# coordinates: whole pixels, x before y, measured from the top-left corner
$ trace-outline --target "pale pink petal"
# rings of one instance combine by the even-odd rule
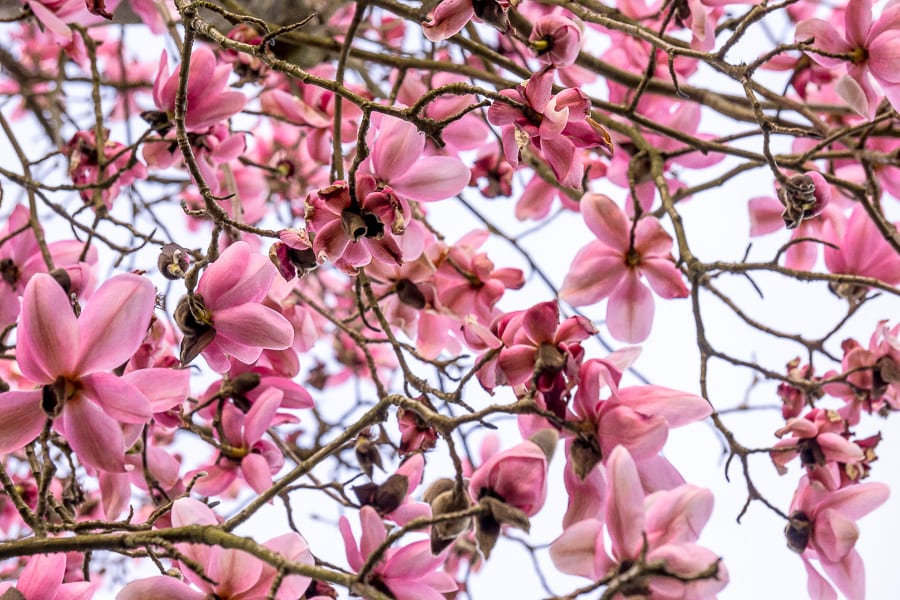
[[[135,387],[125,380],[110,373],[98,372],[81,378],[81,382],[84,387],[83,392],[85,396],[98,403],[105,413],[118,421],[125,423],[145,423],[149,421],[153,413],[149,400]]]
[[[611,296],[608,303],[606,324],[610,333],[615,339],[630,343],[638,343],[644,341],[649,335],[651,330],[654,311],[654,304],[652,295],[649,289],[643,285],[635,271],[631,268]]]
[[[190,393],[190,369],[172,369],[150,368],[133,371],[124,374],[122,378],[141,392],[149,400],[153,413],[164,412],[175,407],[185,400]]]
[[[358,547],[348,520],[345,516],[341,516],[338,523],[339,528],[344,544],[346,557],[351,569],[358,571],[364,565],[364,560],[360,554]]]
[[[117,473],[125,472],[124,454],[125,450],[123,435],[118,422],[106,414],[94,403],[84,398],[74,398],[66,401],[62,414],[62,426],[65,436],[78,458],[86,465],[100,470]]]
[[[827,560],[833,562],[841,561],[853,548],[859,536],[859,529],[855,521],[850,519],[833,509],[826,509],[817,513],[813,529],[813,537],[816,550],[823,555],[822,560]]]
[[[807,588],[810,600],[838,600],[837,594],[829,583],[810,563],[806,557],[801,557],[808,576]]]
[[[23,374],[34,383],[43,384],[52,383],[58,376],[73,374],[79,346],[79,325],[66,293],[51,275],[38,273],[28,282],[23,295],[22,310],[18,326],[16,356],[17,362]]]
[[[835,87],[836,92],[847,104],[851,109],[859,115],[867,119],[872,119],[877,109],[877,97],[870,97],[871,95],[858,79],[854,78],[849,75],[845,75],[838,82]],[[871,88],[871,84],[867,87]]]
[[[710,490],[689,485],[682,485],[676,489],[657,492],[647,498],[646,507],[646,530],[650,545],[655,546],[674,543],[678,544],[695,542],[711,516],[713,505],[713,496]]]
[[[601,242],[610,247],[620,251],[622,257],[630,246],[630,225],[624,213],[609,197],[602,194],[588,193],[583,196],[580,202],[581,212],[585,223]]]
[[[420,159],[407,171],[400,177],[390,182],[392,189],[399,194],[414,200],[426,202],[440,200],[454,196],[461,192],[469,183],[471,176],[470,169],[458,158],[446,156],[433,156]]]
[[[360,551],[363,557],[368,557],[382,543],[387,536],[383,522],[381,518],[371,506],[364,506],[360,511],[359,515],[362,531],[360,541]]]
[[[72,38],[72,33],[67,24],[38,0],[28,0],[27,3],[35,17],[51,32],[56,35],[63,46],[68,45]]]
[[[593,241],[583,248],[577,253],[565,278],[560,292],[559,297],[575,306],[582,306],[592,304],[608,296],[619,286],[623,277],[627,271],[624,261],[624,256],[617,250],[613,249],[599,241]]]
[[[769,197],[756,197],[749,200],[748,205],[751,225],[750,236],[754,237],[780,230],[784,227],[784,222],[782,217],[783,207],[776,199]]]
[[[240,240],[226,248],[212,264],[208,265],[201,278],[196,291],[203,297],[206,302],[220,302],[220,298],[237,287],[245,273],[251,252],[248,244]]]
[[[628,451],[623,446],[615,446],[606,463],[609,486],[609,495],[607,503],[607,527],[612,543],[613,556],[620,561],[637,558],[643,545],[643,534],[645,518],[644,511],[644,495],[634,461]]]
[[[669,427],[678,427],[701,420],[709,416],[712,411],[710,404],[700,396],[660,386],[632,386],[618,390],[620,401],[637,411],[649,415],[659,415],[665,417]]]
[[[838,54],[851,52],[852,48],[837,31],[833,25],[821,19],[814,18],[801,21],[797,26],[795,34],[795,41],[802,42],[813,39],[812,47],[817,48],[832,54]],[[809,55],[814,61],[827,68],[835,68],[847,62],[839,59],[823,56],[812,51]]]
[[[433,555],[430,550],[430,543],[428,539],[408,544],[395,552],[385,564],[382,572],[391,578],[412,580],[419,579],[435,569],[445,561],[445,555]]]
[[[550,556],[553,563],[559,571],[592,579],[597,579],[603,576],[607,572],[610,562],[603,548],[603,522],[596,519],[588,519],[579,521],[565,528],[562,534],[550,545]]]
[[[890,494],[890,489],[885,484],[872,482],[855,485],[843,488],[829,495],[819,505],[819,510],[834,508],[850,519],[858,519],[879,507],[887,500]]]
[[[844,15],[845,33],[847,41],[851,45],[863,48],[867,45],[867,38],[872,22],[872,0],[854,0],[847,2]]]
[[[402,175],[406,174],[421,155],[425,146],[425,139],[413,123],[389,116],[383,116],[371,157],[373,171],[376,177],[383,182],[388,183],[392,188],[397,189],[396,182]]]
[[[95,293],[83,311],[78,321],[81,337],[81,352],[76,368],[77,372],[86,373],[118,367],[134,354],[146,335],[156,298],[154,286],[148,279],[134,274],[126,273],[115,276],[104,283]]]
[[[577,522],[587,519],[596,519],[603,518],[605,514],[605,504],[607,493],[607,485],[604,468],[597,466],[593,467],[583,481],[574,473],[569,460],[564,471],[564,483],[569,498],[566,512],[563,521],[564,529]]]
[[[34,440],[41,433],[47,418],[41,408],[42,392],[37,390],[23,392],[13,391],[0,394],[0,454],[4,454],[18,450]]]
[[[116,520],[127,509],[131,496],[131,488],[130,475],[122,473],[111,473],[100,471],[98,474],[99,486],[101,494],[103,512],[107,520]]]
[[[864,566],[858,551],[852,550],[839,562],[821,561],[822,567],[836,587],[846,596],[847,600],[866,600]]]
[[[471,0],[443,0],[436,8],[431,19],[422,24],[425,37],[431,41],[436,42],[444,40],[459,32],[471,19],[475,15]]]
[[[116,595],[116,600],[204,600],[208,595],[191,589],[189,585],[172,577],[164,576],[156,576],[135,581],[128,584]]]
[[[621,445],[628,449],[629,453],[639,460],[651,457],[659,453],[662,449],[667,438],[668,432],[665,419],[660,416],[652,416],[639,413],[626,406],[618,406],[610,410],[603,412],[597,431],[602,447],[606,449]]]
[[[249,447],[261,438],[265,432],[272,424],[277,411],[280,407],[283,395],[279,390],[270,387],[256,399],[244,419],[244,425],[243,442]]]
[[[646,258],[641,261],[639,269],[642,275],[646,277],[652,289],[660,296],[667,299],[688,297],[689,292],[681,273],[675,266],[674,261],[667,258]]]
[[[245,345],[261,348],[281,350],[290,347],[293,342],[294,330],[290,323],[283,315],[261,304],[247,303],[216,311],[214,325],[218,337],[230,339]]]
[[[385,583],[393,596],[395,600],[446,600],[446,597],[433,588],[419,581],[412,581],[400,579],[392,579],[388,578]]]
[[[261,560],[247,553],[238,550],[216,547],[212,554],[212,558],[207,566],[207,574],[218,583],[215,587],[216,595],[223,598],[236,597],[242,592],[251,588],[257,581],[262,571],[263,564]]]
[[[536,357],[537,353],[535,347],[523,345],[516,345],[502,350],[498,359],[498,365],[508,380],[509,385],[515,386],[527,382],[534,374]]]

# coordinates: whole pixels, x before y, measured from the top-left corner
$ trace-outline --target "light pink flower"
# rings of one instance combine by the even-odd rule
[[[885,239],[862,205],[857,205],[846,223],[827,221],[823,229],[823,238],[838,248],[826,247],[824,251],[825,263],[831,273],[857,275],[875,278],[891,285],[900,284],[900,256]],[[866,290],[854,290],[864,293]]]
[[[249,365],[259,359],[264,348],[281,350],[290,347],[293,342],[294,330],[289,321],[278,312],[261,304],[277,273],[275,267],[263,256],[253,253],[246,242],[239,241],[226,248],[215,262],[208,266],[201,277],[192,301],[184,297],[176,312],[176,318],[185,336],[182,345],[182,359],[186,364],[201,352],[213,370],[222,374],[230,368],[229,356]]]
[[[181,543],[177,545],[180,552],[203,568],[208,580],[188,568],[183,569],[187,583],[164,575],[138,580],[128,584],[116,595],[116,600],[202,600],[212,597],[222,600],[266,600],[277,575],[276,569],[244,551],[214,546]],[[218,519],[211,509],[201,502],[188,498],[180,498],[174,502],[172,509],[172,526],[179,527],[194,525],[219,525]],[[290,532],[264,542],[264,546],[291,562],[312,566],[314,561],[305,539],[295,532]],[[282,579],[274,599],[279,600],[293,600],[303,596],[312,579],[301,575],[287,575]]]
[[[671,254],[672,240],[655,218],[643,217],[634,226],[617,205],[605,195],[589,193],[581,199],[582,213],[585,223],[598,238],[578,252],[560,290],[560,297],[576,306],[591,304],[609,296],[606,324],[612,336],[620,340],[632,343],[643,341],[649,336],[652,324],[654,305],[650,291],[640,280],[645,276],[651,287],[663,298],[685,298],[689,293]]]
[[[684,485],[672,490],[655,493],[645,497],[634,461],[626,449],[618,445],[607,462],[607,477],[605,514],[572,523],[550,547],[550,557],[560,571],[597,580],[614,573],[625,564],[632,564],[640,559],[646,541],[646,561],[662,560],[670,572],[686,577],[691,577],[717,563],[719,559],[709,550],[695,544],[712,511],[713,497],[709,490]],[[720,563],[715,577],[687,582],[661,576],[647,576],[643,581],[650,599],[680,598],[686,600],[709,600],[728,583],[728,573]],[[606,535],[611,542],[607,549]]]
[[[848,73],[836,85],[837,92],[853,110],[862,116],[871,119],[876,113],[881,96],[873,84],[873,78],[895,109],[900,109],[900,76],[897,69],[897,61],[900,56],[900,5],[895,4],[887,6],[881,13],[879,18],[873,21],[872,0],[849,0],[844,15],[844,36],[830,22],[815,18],[804,20],[797,24],[795,39],[800,42],[812,39],[811,58],[822,66],[833,69],[847,63]],[[850,55],[845,59],[816,53],[817,49],[829,54]]]
[[[139,386],[108,372],[127,361],[140,345],[148,328],[156,297],[154,288],[148,279],[131,274],[119,274],[100,286],[77,319],[66,293],[50,275],[36,274],[26,286],[18,328],[16,358],[23,375],[35,384],[42,386],[41,390],[5,392],[0,398],[0,454],[17,450],[32,441],[40,432],[49,416],[54,419],[54,427],[65,435],[74,452],[84,464],[105,471],[121,472],[125,470],[124,455],[127,445],[120,423],[146,423],[154,411],[154,406]]]
[[[520,510],[528,516],[536,514],[543,506],[547,492],[547,477],[548,459],[543,449],[532,441],[526,440],[515,446],[492,456],[472,474],[469,485],[469,496],[476,502],[484,496],[489,496]]]
[[[247,98],[239,91],[227,91],[227,81],[231,73],[231,64],[218,64],[216,57],[212,50],[205,46],[196,46],[191,54],[189,75],[187,85],[187,109],[185,117],[185,126],[188,131],[201,132],[215,125],[237,113],[244,107]],[[164,50],[161,57],[153,89],[153,96],[156,106],[171,118],[174,114],[176,93],[178,88],[179,68],[170,74],[168,63],[168,53]]]
[[[809,562],[816,558],[832,582],[849,600],[863,600],[865,596],[865,578],[862,560],[854,547],[860,531],[855,521],[883,504],[889,496],[889,487],[880,483],[867,483],[852,485],[830,492],[816,482],[811,482],[804,476],[801,480],[791,504],[790,515],[791,520],[785,530],[788,547],[800,554],[807,572],[810,597],[816,600],[836,599],[832,586]]]
[[[457,590],[457,583],[447,574],[439,569],[445,561],[446,553],[431,555],[429,540],[423,540],[406,545],[401,548],[388,548],[369,575],[387,587],[396,600],[444,600],[444,594]],[[362,532],[358,545],[354,537],[347,517],[340,517],[339,526],[344,541],[347,559],[351,569],[358,572],[363,566],[371,553],[383,543],[387,536],[384,524],[373,507],[365,506],[360,511],[359,516]]]

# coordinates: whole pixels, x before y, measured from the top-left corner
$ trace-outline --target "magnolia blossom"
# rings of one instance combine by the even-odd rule
[[[293,600],[302,596],[312,580],[303,575],[288,575],[282,578],[275,596],[270,595],[272,584],[279,575],[274,567],[240,550],[197,544],[177,544],[180,552],[203,569],[203,577],[189,568],[182,569],[187,582],[167,576],[157,576],[138,580],[128,584],[116,595],[116,600],[203,600],[211,597],[221,600]],[[172,526],[177,527],[196,525],[216,526],[220,522],[211,509],[199,501],[188,498],[180,498],[172,504]],[[295,532],[289,532],[266,542],[262,545],[293,563],[312,566],[314,561],[305,539]]]
[[[185,117],[185,126],[188,131],[201,132],[240,112],[247,100],[241,92],[226,90],[227,81],[231,73],[231,66],[227,64],[218,64],[215,54],[207,46],[197,45],[191,54],[189,74],[187,84],[187,109]],[[153,90],[153,96],[156,106],[167,114],[167,118],[174,116],[176,95],[180,73],[178,69],[170,73],[168,65],[168,53],[164,50],[161,56]]]
[[[815,18],[803,20],[797,26],[795,38],[798,42],[811,41],[811,58],[822,66],[833,69],[849,62],[847,74],[837,84],[837,92],[853,110],[862,116],[870,119],[874,117],[882,96],[873,84],[873,78],[894,108],[900,108],[900,76],[897,69],[897,56],[900,51],[900,38],[895,34],[900,26],[900,5],[891,2],[881,13],[879,18],[873,19],[873,0],[849,0],[844,15],[844,36],[829,22]]]
[[[182,345],[182,362],[186,364],[201,352],[212,369],[222,374],[230,368],[229,355],[246,364],[254,363],[265,349],[286,349],[293,343],[294,330],[289,321],[276,311],[259,303],[267,294],[276,274],[276,268],[264,257],[252,252],[246,242],[238,241],[227,248],[204,272],[192,297],[184,297],[176,310],[176,320],[185,335]]]
[[[654,291],[664,298],[686,297],[689,293],[671,254],[672,240],[653,217],[643,217],[635,225],[611,199],[604,195],[588,193],[581,200],[583,221],[598,238],[578,252],[560,290],[560,297],[576,306],[591,304],[609,296],[607,315],[607,326],[612,336],[623,341],[634,343],[645,340],[649,335],[652,324],[654,305],[651,293],[640,279],[645,276]]]
[[[646,562],[661,561],[668,572],[688,579],[718,564],[713,576],[685,582],[671,577],[656,575],[645,575],[632,583],[643,598],[662,600],[677,598],[688,600],[709,600],[728,583],[728,572],[713,552],[695,544],[700,532],[710,517],[713,505],[713,497],[711,491],[688,485],[645,496],[640,481],[635,463],[625,448],[617,445],[607,462],[607,478],[605,511],[594,518],[581,520],[570,525],[550,547],[550,556],[555,566],[563,572],[596,580],[639,562],[646,551]]]
[[[14,585],[9,583],[0,584],[0,597],[21,600],[87,600],[93,597],[99,584],[95,582],[82,581],[64,582],[67,560],[64,552],[54,554],[39,554],[31,557]]]
[[[445,552],[435,556],[431,554],[429,541],[425,540],[409,544],[401,548],[388,548],[381,559],[368,574],[387,588],[396,600],[444,600],[444,594],[456,591],[457,585],[451,576],[438,569],[445,561]],[[358,545],[354,537],[347,517],[341,517],[339,525],[346,549],[346,556],[351,569],[358,572],[375,549],[383,543],[387,536],[384,525],[374,508],[365,505],[360,511],[359,516],[362,532]]]
[[[100,287],[77,318],[67,295],[52,276],[39,273],[30,280],[24,292],[22,312],[19,319],[16,359],[23,375],[41,389],[0,393],[0,453],[10,452],[23,447],[37,437],[49,417],[55,426],[65,436],[75,453],[86,465],[105,471],[124,472],[124,452],[137,438],[137,432],[125,440],[121,423],[146,423],[156,409],[164,410],[172,406],[168,401],[155,408],[139,386],[109,372],[127,361],[140,345],[148,328],[156,297],[154,288],[148,279],[132,274],[120,274],[110,279]],[[151,380],[160,376],[156,369],[149,369]]]
[[[803,476],[791,504],[790,521],[785,530],[789,548],[800,554],[807,571],[809,595],[815,600],[829,600],[837,598],[829,582],[811,565],[810,559],[817,559],[825,572],[837,588],[850,600],[865,600],[865,574],[861,558],[854,548],[859,532],[856,520],[877,508],[887,500],[889,493],[888,487],[880,483],[868,483],[852,485],[832,492],[828,491],[820,484]]]

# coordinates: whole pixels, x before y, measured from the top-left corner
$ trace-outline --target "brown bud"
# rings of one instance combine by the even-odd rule
[[[594,444],[580,438],[576,438],[571,445],[569,451],[574,472],[579,479],[584,480],[595,466],[602,460],[602,456]]]
[[[559,433],[554,429],[548,428],[537,432],[530,437],[529,440],[536,444],[543,452],[549,462],[552,458],[559,438]]]
[[[426,298],[420,289],[411,280],[403,278],[396,283],[396,290],[398,298],[402,303],[418,310],[425,308],[426,304]]]
[[[535,364],[535,371],[539,374],[545,374],[553,375],[562,371],[566,364],[567,360],[567,356],[554,345],[544,341],[539,347]]]
[[[371,441],[367,435],[361,434],[356,441],[354,449],[357,461],[360,467],[371,480],[373,472],[373,467],[376,466],[383,471],[382,459],[376,444]]]
[[[63,409],[66,398],[66,392],[67,382],[65,378],[60,376],[51,384],[43,385],[42,391],[41,407],[44,413],[50,418],[54,418],[60,415]]]
[[[467,509],[471,504],[465,492],[455,493],[455,482],[451,479],[444,478],[436,481],[426,491],[424,498],[432,506],[432,516],[439,516]],[[472,519],[468,517],[439,522],[432,525],[430,533],[431,550],[432,554],[438,554],[442,551],[458,537],[470,529]]]
[[[176,280],[184,278],[189,262],[189,255],[187,250],[177,244],[169,243],[162,247],[158,259],[157,265],[160,272],[164,277],[170,280]]]
[[[57,268],[50,272],[51,277],[60,285],[67,295],[71,293],[72,281],[68,272],[62,268]]]
[[[787,541],[787,546],[795,552],[801,553],[807,548],[812,532],[810,518],[804,513],[799,511],[792,514],[788,523],[785,528],[785,534]]]
[[[478,501],[481,506],[487,508],[488,512],[476,518],[476,541],[486,560],[500,535],[502,525],[509,525],[529,533],[530,527],[530,522],[526,514],[521,510],[490,496],[485,496]]]
[[[379,485],[372,483],[352,487],[361,505],[371,506],[381,515],[391,513],[401,505],[409,489],[409,480],[404,474],[393,474],[386,481]]]

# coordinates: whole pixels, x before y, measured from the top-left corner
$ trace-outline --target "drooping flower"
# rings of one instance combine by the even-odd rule
[[[446,553],[431,555],[429,540],[424,540],[411,543],[401,548],[389,548],[384,552],[383,557],[368,574],[366,581],[376,581],[384,585],[397,600],[443,600],[445,593],[456,591],[457,585],[453,578],[438,568],[444,563]],[[362,568],[372,552],[382,544],[387,537],[383,521],[372,506],[364,506],[360,511],[359,516],[362,532],[358,544],[353,535],[349,522],[346,517],[340,517],[339,526],[344,541],[347,559],[351,569],[358,572]]]

